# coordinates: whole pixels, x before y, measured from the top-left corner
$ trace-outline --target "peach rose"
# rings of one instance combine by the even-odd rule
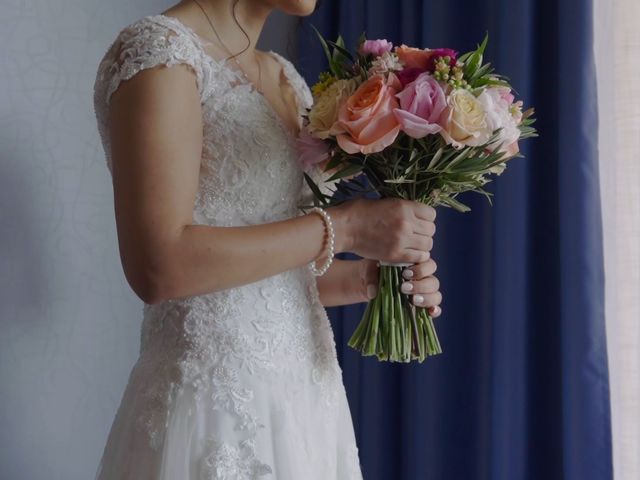
[[[347,153],[359,153],[367,154],[380,152],[395,140],[400,130],[400,126],[393,112],[399,105],[395,95],[400,87],[399,79],[393,74],[389,74],[387,79],[382,75],[374,75],[360,85],[341,107],[338,116],[337,127],[342,130],[337,136],[337,141],[340,147]]]
[[[395,52],[406,69],[407,68],[417,68],[422,71],[426,71],[430,64],[430,60],[434,52],[427,49],[421,49],[407,46],[403,44],[395,49]]]

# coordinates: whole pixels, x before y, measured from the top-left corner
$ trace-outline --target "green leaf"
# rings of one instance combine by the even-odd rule
[[[352,62],[354,62],[354,58],[352,54],[345,48],[344,43],[341,36],[337,38],[339,39],[335,42],[328,41],[327,43],[333,47],[334,49],[332,58],[334,62],[338,61],[340,56],[341,55],[348,59]]]
[[[342,178],[358,173],[362,171],[362,165],[352,164],[348,165],[341,170],[337,172],[328,179],[326,180],[327,182]]]
[[[321,203],[325,205],[329,202],[326,201],[326,196],[321,192],[319,188],[310,176],[305,172],[304,175],[303,173],[306,182],[314,195]]]
[[[444,204],[449,206],[460,212],[465,213],[471,211],[470,207],[467,206],[461,202],[458,201],[451,197],[443,197],[439,199]]]
[[[437,165],[444,151],[444,147],[440,147],[433,156],[427,167],[428,171],[429,170],[433,168]]]
[[[326,41],[322,35],[313,24],[311,27],[315,32],[317,36],[318,37],[327,59],[330,68],[333,74],[333,68],[331,68],[333,63],[331,53]]]
[[[457,60],[460,62],[464,63],[473,52],[474,51],[470,51],[465,53],[464,54],[459,56]]]
[[[458,155],[449,163],[445,166],[446,170],[450,171],[452,167],[459,163],[469,156],[472,153],[473,149],[472,147],[467,147],[462,149]]]
[[[400,184],[413,183],[413,180],[404,178],[402,175],[401,177],[389,179],[385,179],[384,181],[385,183],[396,184]]]
[[[464,73],[467,78],[472,78],[479,67],[482,63],[483,59],[483,55],[488,41],[488,33],[486,33],[482,43],[478,46],[476,50],[472,52],[464,66]]]

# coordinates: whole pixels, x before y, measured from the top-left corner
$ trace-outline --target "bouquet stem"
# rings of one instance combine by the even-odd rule
[[[376,355],[379,360],[406,363],[413,360],[424,361],[426,357],[442,353],[433,322],[427,308],[415,306],[407,295],[403,294],[400,290],[403,266],[380,263],[378,295],[368,302],[362,319],[348,343],[353,348],[359,351],[365,356]]]

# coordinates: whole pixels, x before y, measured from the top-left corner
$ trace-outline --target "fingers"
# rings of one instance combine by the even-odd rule
[[[370,300],[376,296],[379,282],[379,268],[377,264],[377,261],[369,259],[361,259],[361,272],[360,274],[361,280],[360,284],[364,297]]]
[[[436,272],[437,268],[437,264],[433,258],[429,258],[425,262],[421,262],[409,267],[407,267],[404,269],[402,274],[404,279],[411,280],[418,280],[432,275]]]
[[[436,211],[433,207],[423,204],[419,202],[413,202],[414,213],[417,218],[431,222],[434,222],[436,217]]]
[[[412,235],[405,236],[401,239],[405,242],[405,248],[419,250],[421,250],[425,252],[429,252],[433,249],[434,241],[433,237],[427,233],[423,234],[419,234],[413,233]],[[422,231],[426,232],[430,230],[433,231],[436,229],[424,226]]]
[[[410,284],[413,286],[411,287],[406,287],[402,290],[405,294],[410,292],[414,294],[429,294],[437,292],[439,290],[440,284],[439,280],[434,276],[429,276],[419,280],[406,281],[401,285]],[[405,289],[411,289],[406,292],[405,293]]]
[[[413,233],[419,235],[434,236],[436,231],[436,227],[435,223],[421,220],[414,222]]]
[[[425,262],[429,260],[430,254],[428,250],[424,249],[407,249],[402,257],[404,257],[401,261],[409,263],[420,264]]]
[[[404,262],[417,264],[426,262],[430,257],[430,252],[433,248],[436,229],[435,222],[436,212],[434,208],[416,201],[400,199],[384,199],[384,206],[391,214],[382,216],[386,221],[383,229],[378,228],[376,232],[383,233],[382,241],[378,241],[374,246],[386,251],[384,255],[378,255],[377,258],[387,261]]]
[[[443,296],[439,290],[440,286],[440,282],[433,274],[437,268],[436,262],[430,258],[426,261],[403,269],[402,275],[405,280],[401,285],[400,291],[411,296],[411,300],[415,306],[428,307],[432,317],[440,316],[442,312],[440,305]]]
[[[442,296],[440,292],[438,292],[427,294],[416,294],[412,295],[412,301],[415,306],[424,307],[430,307],[439,306],[442,300]]]
[[[431,252],[434,243],[433,238],[436,232],[436,226],[434,222],[436,216],[436,212],[434,208],[418,202],[411,202],[415,216],[415,220],[411,222],[412,226],[413,234],[407,237],[407,248],[426,251]]]

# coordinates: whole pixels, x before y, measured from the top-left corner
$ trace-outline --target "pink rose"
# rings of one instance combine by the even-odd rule
[[[441,131],[441,127],[438,122],[443,111],[447,105],[445,94],[440,85],[430,74],[425,72],[419,75],[414,81],[410,83],[396,96],[400,101],[400,108],[394,109],[394,113],[404,132],[412,138],[422,138],[429,134],[435,134]]]
[[[303,127],[296,141],[296,145],[298,153],[298,161],[304,171],[307,172],[315,165],[327,160],[329,156],[329,145],[324,141],[310,134],[306,127]]]
[[[385,39],[380,39],[376,40],[365,40],[360,48],[360,55],[367,55],[380,56],[387,52],[391,51],[393,47],[393,44]]]
[[[400,130],[400,126],[393,112],[399,105],[395,97],[400,85],[399,81],[395,75],[391,73],[386,79],[383,75],[374,75],[360,85],[341,107],[338,116],[337,127],[344,130],[336,136],[337,141],[340,147],[347,153],[359,153],[367,154],[380,152],[394,141]]]

